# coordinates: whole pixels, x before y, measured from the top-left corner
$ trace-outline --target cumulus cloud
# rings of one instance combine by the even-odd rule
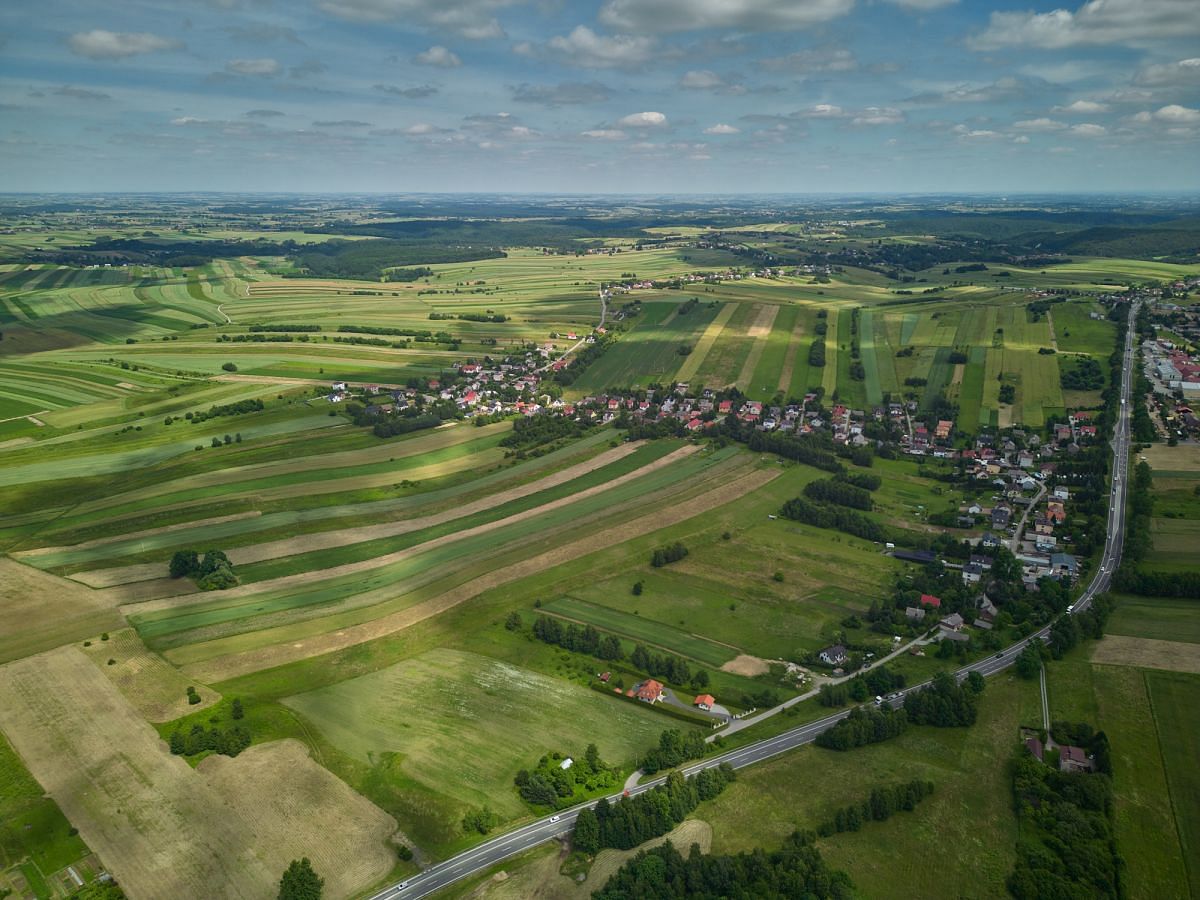
[[[1088,0],[1075,11],[1059,8],[1046,13],[998,11],[992,12],[987,29],[969,39],[969,45],[978,50],[990,50],[1013,46],[1055,49],[1088,45],[1122,44],[1137,45],[1159,39],[1179,39],[1200,34],[1200,4],[1192,0]]]
[[[1176,104],[1172,104],[1162,107],[1153,113],[1153,117],[1156,121],[1174,124],[1184,124],[1188,125],[1200,123],[1200,110]]]
[[[1040,117],[1038,118],[1018,121],[1014,123],[1013,127],[1020,131],[1035,132],[1045,132],[1058,131],[1063,129],[1067,126],[1059,121],[1046,117]]]
[[[281,67],[278,61],[272,58],[256,58],[254,59],[236,59],[228,61],[225,67],[225,71],[230,74],[236,75],[262,77],[270,77],[279,73]]]
[[[596,82],[583,83],[565,82],[560,84],[537,85],[523,83],[511,89],[513,100],[517,102],[536,104],[552,107],[598,103],[608,100],[612,95],[611,89],[604,85]]]
[[[663,113],[655,111],[645,111],[628,115],[620,119],[617,124],[622,127],[637,128],[658,128],[667,126],[667,118]]]
[[[710,70],[691,70],[684,73],[679,80],[679,86],[684,89],[695,90],[710,90],[726,86],[726,82],[720,75]]]
[[[777,72],[800,73],[845,72],[857,70],[859,64],[854,56],[849,50],[840,48],[802,49],[783,57],[770,57],[760,60],[760,65],[767,70]]]
[[[823,103],[817,104],[795,114],[801,117],[812,118],[842,118],[848,115],[840,106]]]
[[[1052,111],[1059,113],[1074,114],[1089,114],[1102,113],[1108,111],[1108,105],[1100,102],[1088,100],[1077,100],[1065,106],[1055,106]]]
[[[627,139],[627,133],[619,129],[607,128],[600,128],[598,129],[592,129],[581,132],[582,136],[596,140],[611,141],[619,141]]]
[[[986,129],[972,129],[965,125],[955,125],[952,131],[959,136],[962,140],[981,142],[992,141],[1002,139],[1003,135],[997,131]]]
[[[1156,64],[1145,67],[1135,75],[1134,82],[1142,86],[1167,86],[1200,84],[1200,57],[1194,57],[1167,64]]]
[[[1107,134],[1107,128],[1101,125],[1092,123],[1082,123],[1070,127],[1070,133],[1080,137],[1092,138],[1097,137],[1101,137]]]
[[[754,32],[801,29],[826,23],[846,15],[854,8],[854,0],[715,0],[606,0],[598,16],[602,23],[620,31],[636,34],[678,32],[691,30],[722,29]]]
[[[440,45],[435,45],[413,56],[413,62],[422,65],[444,68],[452,68],[461,66],[462,61],[455,53]]]
[[[607,36],[599,34],[586,26],[579,25],[567,35],[552,37],[547,46],[562,62],[586,68],[637,68],[650,60],[657,46],[656,39],[642,35],[623,35]]]
[[[382,84],[375,84],[372,89],[380,92],[409,99],[421,99],[435,95],[439,92],[439,88],[433,85],[427,84],[404,87]]]
[[[740,133],[740,129],[724,123],[718,123],[704,130],[704,134],[717,135],[731,135]]]
[[[499,10],[514,4],[520,0],[456,0],[450,3],[439,0],[319,0],[316,6],[326,12],[351,21],[372,23],[394,21],[413,23],[451,32],[464,38],[477,40],[503,37],[505,33],[494,14]]]
[[[869,107],[856,114],[852,120],[852,124],[858,126],[876,126],[898,124],[905,121],[905,115],[901,110],[890,107]]]
[[[100,29],[72,34],[67,42],[72,52],[78,55],[97,60],[116,60],[149,53],[178,48],[183,45],[178,41],[146,32],[130,33],[116,32]]]

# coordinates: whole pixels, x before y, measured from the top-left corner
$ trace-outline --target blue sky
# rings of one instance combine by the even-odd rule
[[[357,0],[27,0],[0,5],[0,191],[238,190],[259,191],[840,192],[1193,191],[1200,187],[1200,0],[982,3],[973,0]]]

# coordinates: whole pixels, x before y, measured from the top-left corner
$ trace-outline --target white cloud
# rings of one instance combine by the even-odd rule
[[[279,73],[281,66],[277,60],[270,58],[259,58],[255,59],[236,59],[228,61],[225,67],[225,71],[231,74],[248,76],[269,77]]]
[[[874,126],[896,124],[905,121],[905,115],[901,110],[889,107],[868,107],[856,115],[852,120],[852,124],[860,126]]]
[[[800,116],[808,118],[844,118],[847,114],[840,106],[822,103],[815,105],[796,114]]]
[[[962,139],[976,141],[988,141],[997,140],[1003,137],[1003,135],[993,130],[981,129],[970,129],[965,126],[959,125],[954,130]]]
[[[1013,142],[1019,144],[1026,144],[1030,143],[1030,138],[1025,135],[1018,135],[1013,138]]]
[[[768,71],[798,73],[837,72],[855,71],[859,64],[850,50],[835,48],[801,50],[782,57],[771,57],[762,59],[759,64]]]
[[[170,124],[179,127],[207,124],[209,120],[191,116],[183,116],[171,120]]]
[[[452,68],[461,66],[461,60],[455,53],[440,45],[435,45],[415,55],[414,62],[421,65],[445,68]]]
[[[1036,119],[1023,120],[1015,122],[1013,127],[1018,130],[1030,132],[1045,132],[1058,131],[1063,129],[1067,126],[1062,122],[1045,117],[1034,118]]]
[[[1153,114],[1155,120],[1173,124],[1193,124],[1200,123],[1200,110],[1186,107],[1176,104],[1172,104],[1162,107]]]
[[[611,141],[616,141],[625,140],[627,136],[626,132],[618,129],[612,129],[594,129],[583,131],[581,134],[586,137],[598,140]]]
[[[502,37],[506,34],[494,14],[500,9],[518,4],[521,0],[455,0],[449,3],[442,0],[318,0],[317,6],[325,12],[348,20],[367,23],[394,21],[410,22],[450,32],[467,39],[486,39]]]
[[[621,127],[644,128],[648,127],[655,128],[667,126],[667,118],[663,113],[655,111],[645,111],[628,115],[620,119],[617,123]]]
[[[1096,137],[1101,137],[1107,134],[1107,129],[1102,125],[1091,123],[1084,123],[1072,126],[1069,131],[1076,136],[1091,138]]]
[[[1087,100],[1077,100],[1065,106],[1055,106],[1052,111],[1059,113],[1076,114],[1092,114],[1106,112],[1108,108],[1107,104],[1099,102]]]
[[[1139,85],[1146,86],[1162,86],[1195,84],[1200,83],[1200,57],[1194,57],[1167,64],[1150,65],[1141,70],[1135,75],[1134,82]]]
[[[552,37],[548,43],[549,49],[560,56],[564,63],[590,68],[637,68],[651,59],[657,44],[656,40],[650,37],[625,35],[609,36],[601,35],[586,26],[580,25],[573,29],[568,35]]]
[[[849,14],[856,0],[607,0],[600,11],[599,18],[602,23],[619,30],[635,34],[677,32],[692,30],[721,29],[757,32],[800,29],[829,22]]]
[[[1179,39],[1200,34],[1200,4],[1193,0],[1088,0],[1075,11],[1059,8],[1045,13],[992,11],[988,26],[983,32],[969,39],[970,46],[977,50],[990,50],[1012,46],[1057,49],[1076,46],[1115,44],[1141,45],[1149,41],[1164,39]]]
[[[99,29],[72,34],[67,43],[74,54],[94,59],[121,59],[137,55],[177,48],[183,45],[179,41],[144,32],[136,33],[122,33]]]
[[[731,135],[740,133],[740,129],[724,123],[719,123],[704,130],[704,134],[717,135]]]

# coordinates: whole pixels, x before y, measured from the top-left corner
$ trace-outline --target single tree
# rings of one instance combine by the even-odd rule
[[[304,857],[300,860],[293,860],[281,878],[278,896],[278,900],[320,900],[323,890],[324,880],[317,875],[308,858]]]

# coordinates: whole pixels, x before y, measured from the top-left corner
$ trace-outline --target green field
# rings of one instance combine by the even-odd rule
[[[663,727],[688,727],[638,705],[613,700],[596,691],[489,658],[453,650],[436,650],[374,673],[286,699],[285,703],[309,719],[327,740],[362,763],[377,763],[384,754],[396,754],[398,772],[430,794],[433,802],[460,808],[487,805],[508,818],[523,816],[525,808],[511,783],[518,769],[534,767],[542,754],[555,750],[578,753],[594,741],[606,761],[626,767],[654,743]]]
[[[1156,598],[1127,595],[1118,595],[1116,607],[1110,618],[1106,631],[1109,633],[1161,640],[1200,643],[1200,617],[1194,601],[1174,598]]]
[[[33,872],[45,877],[86,856],[89,851],[81,838],[73,832],[69,823],[53,800],[47,797],[41,787],[33,778],[4,736],[0,733],[0,871],[24,861]]]

